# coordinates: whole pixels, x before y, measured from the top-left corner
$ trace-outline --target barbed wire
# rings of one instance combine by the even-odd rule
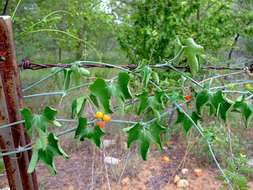
[[[43,64],[33,63],[29,60],[26,59],[21,62],[23,63],[18,65],[21,69],[28,70],[26,69],[32,70],[36,70],[54,68],[62,68],[64,69],[69,68],[73,65],[71,64]],[[118,65],[114,65],[106,63],[93,61],[77,61],[73,63],[81,64],[80,65],[80,67],[89,68],[114,68]],[[234,71],[245,70],[245,67],[236,67],[218,66],[202,66],[201,69],[206,70],[232,70]],[[118,67],[120,67],[126,69],[133,70],[138,68],[138,65],[133,64],[129,64],[127,65],[119,65]],[[151,67],[157,68],[172,69],[167,63],[163,64],[153,65],[148,65]],[[188,70],[191,68],[188,66],[172,66],[176,68],[177,69],[181,69]]]
[[[85,64],[81,64],[80,66],[88,68],[94,67],[109,68],[116,68],[129,72],[137,68],[137,65],[125,65],[121,66],[108,64],[104,63],[86,62],[75,62],[78,63],[87,63]],[[70,68],[72,64],[35,64],[25,61],[22,65],[23,70],[24,69],[30,69],[35,70],[49,68],[57,67],[64,68]],[[32,145],[29,144],[23,147],[18,147],[17,150],[6,152],[0,154],[0,157],[7,156],[24,152],[32,149]],[[223,170],[220,166],[212,149],[211,143],[207,140],[206,140],[210,151],[213,158],[217,166],[228,183],[229,185],[231,181],[227,177]],[[175,66],[171,65],[170,61],[164,64],[154,65],[155,68],[165,68],[174,70],[178,72],[178,70],[176,69],[189,69],[189,67]],[[245,72],[247,68],[239,68],[221,67],[205,66],[207,67],[202,67],[202,69],[215,70],[239,70],[239,72]],[[184,111],[186,116],[190,119],[191,122],[201,135],[201,136],[205,137],[204,136],[202,132],[202,127],[197,125],[194,121],[192,121],[189,115],[183,110]],[[57,134],[59,137],[69,133],[71,133],[76,130],[77,126],[72,128],[68,129]],[[112,120],[112,122],[117,122],[130,123],[132,124],[137,122],[132,121],[116,120]],[[66,122],[77,122],[76,120],[70,119],[61,119],[61,121]],[[203,88],[202,84],[201,84],[197,81],[191,78],[192,79],[191,81],[198,85],[201,88]],[[149,82],[155,87],[160,90],[160,87],[155,83],[151,80]],[[176,103],[176,107],[173,109],[178,109],[182,110],[182,106]],[[166,115],[172,111],[167,111],[167,113],[162,113],[161,116],[162,117]],[[155,118],[145,123],[153,122],[157,120],[157,118]],[[87,123],[89,124],[93,123],[97,120],[93,120]],[[170,99],[168,95],[166,93],[165,96],[169,99]],[[8,124],[11,126],[16,126],[13,124]],[[8,126],[3,126],[6,127]]]
[[[75,62],[78,63],[87,63],[80,65],[80,66],[88,68],[94,67],[109,68],[116,68],[129,72],[137,68],[137,65],[125,65],[121,66],[108,64],[104,63],[90,63],[83,61],[85,62]],[[22,65],[23,70],[24,69],[28,69],[35,70],[49,68],[57,67],[64,68],[70,68],[72,64],[35,64],[25,61]],[[25,145],[27,146],[17,148],[17,150],[8,152],[3,152],[5,153],[0,154],[0,157],[5,156],[16,154],[26,151],[30,150],[32,149],[32,145]],[[220,166],[212,149],[211,143],[207,140],[206,141],[207,143],[212,156],[217,166],[228,183],[229,184],[230,184],[230,180],[229,180],[223,170]],[[247,68],[236,67],[236,68],[225,67],[221,67],[205,66],[207,67],[202,67],[202,69],[215,70],[239,70],[240,72],[244,71],[243,72],[247,70]],[[196,124],[191,118],[182,108],[178,103],[176,103],[176,107],[173,109],[178,109],[182,110],[197,130],[201,135],[203,137],[204,137],[203,130],[202,132],[202,127]],[[175,66],[171,65],[170,62],[168,62],[164,64],[154,65],[155,68],[165,68],[172,69],[178,72],[177,68],[178,69],[190,69],[189,67]],[[61,136],[72,132],[76,130],[77,126],[72,128],[68,129],[57,134],[57,136]],[[131,121],[117,120],[112,120],[112,122],[118,122],[129,123],[133,124],[138,122]],[[149,82],[156,88],[160,90],[161,90],[159,86],[151,80]],[[77,122],[76,120],[68,119],[63,119],[60,121],[69,122]],[[200,88],[204,88],[203,87],[199,82],[192,79],[191,81],[198,85]],[[142,122],[147,124],[147,123],[156,121],[158,119],[156,118],[153,119],[147,122]],[[168,113],[162,113],[161,116],[162,117],[166,115],[172,111],[165,111]],[[89,124],[93,123],[97,120],[93,120],[87,123]],[[170,98],[166,93],[165,95],[169,100]],[[10,125],[13,126],[15,125]]]

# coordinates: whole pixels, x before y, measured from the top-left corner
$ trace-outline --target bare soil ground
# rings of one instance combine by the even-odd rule
[[[181,168],[189,168],[189,174],[184,178],[188,180],[190,185],[187,189],[192,190],[216,190],[221,186],[221,182],[216,179],[217,174],[215,170],[211,168],[202,168],[204,174],[200,177],[196,177],[193,171],[194,168],[199,168],[195,159],[185,155],[185,147],[181,146],[176,143],[171,142],[165,152],[161,153],[153,147],[150,155],[148,161],[144,161],[140,160],[136,147],[133,147],[132,151],[124,150],[126,153],[121,156],[121,162],[117,165],[105,165],[103,161],[103,157],[108,155],[118,157],[113,151],[116,145],[102,151],[92,148],[91,143],[84,143],[71,153],[71,158],[67,160],[57,159],[56,164],[59,173],[55,176],[52,176],[44,166],[40,165],[37,171],[40,184],[40,189],[51,190],[79,190],[98,189],[105,190],[109,189],[116,190],[120,189],[125,190],[144,190],[148,189],[161,190],[171,190],[178,189],[174,183],[174,176],[181,173]],[[6,181],[3,175],[0,179],[0,188],[6,187]],[[164,160],[163,156],[167,156],[170,160]]]
[[[64,138],[62,144],[64,148],[70,154],[70,159],[66,160],[59,158],[55,159],[58,172],[56,176],[52,176],[44,165],[40,164],[37,170],[37,174],[39,181],[41,190],[88,190],[92,189],[99,190],[175,190],[179,189],[174,182],[175,175],[179,175],[181,178],[186,179],[189,183],[187,190],[218,190],[222,186],[222,182],[215,178],[219,175],[215,167],[205,167],[196,160],[186,148],[186,145],[179,143],[177,139],[170,141],[166,144],[164,152],[160,152],[153,145],[147,161],[142,161],[138,153],[138,147],[133,146],[130,151],[126,148],[124,136],[118,135],[114,145],[107,147],[103,150],[99,150],[89,142],[85,142],[79,143],[73,140],[69,137]],[[104,163],[104,156],[111,156],[120,159],[119,165],[109,165]],[[8,186],[5,174],[0,177],[0,189]],[[198,178],[193,171],[199,167],[202,171],[202,175]],[[187,175],[182,175],[181,169],[186,167],[189,171]],[[253,188],[253,183],[250,184],[252,190]],[[113,137],[109,136],[110,140]]]

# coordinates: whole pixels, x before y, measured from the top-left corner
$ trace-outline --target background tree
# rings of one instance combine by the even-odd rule
[[[130,1],[122,7],[130,9],[125,17],[120,17],[124,20],[120,28],[119,36],[118,36],[121,46],[125,51],[133,64],[143,60],[147,60],[152,63],[157,63],[164,59],[169,57],[174,53],[175,41],[176,36],[180,36],[183,41],[190,36],[203,46],[211,54],[221,49],[226,50],[233,44],[233,38],[237,33],[244,34],[247,32],[250,33],[252,27],[251,23],[253,16],[252,11],[244,6],[239,6],[240,2],[228,0],[222,1],[205,0],[189,1],[177,1],[173,2],[164,0],[157,2],[149,0],[143,1]]]

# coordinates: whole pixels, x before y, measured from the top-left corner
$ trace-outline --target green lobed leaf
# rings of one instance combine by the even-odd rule
[[[56,174],[56,169],[54,161],[54,157],[57,156],[63,156],[66,160],[68,157],[68,156],[61,147],[59,143],[59,139],[58,138],[55,134],[51,133],[47,136],[47,145],[45,149],[40,148],[40,146],[37,142],[35,145],[33,149],[33,153],[32,158],[29,165],[28,172],[31,173],[33,172],[39,160],[41,160],[48,168],[52,173],[52,174]]]
[[[72,70],[70,69],[65,69],[64,72],[64,89],[65,91],[69,89],[71,81],[71,76]]]
[[[48,144],[48,136],[47,132],[44,131],[40,128],[35,128],[36,133],[37,131],[38,136],[36,140],[35,145],[36,149],[41,149],[45,150]]]
[[[117,86],[123,99],[131,99],[132,97],[129,87],[129,85],[130,77],[128,73],[124,72],[120,73],[119,72],[118,77]]]
[[[39,128],[44,131],[46,131],[48,127],[49,123],[48,119],[43,115],[37,114],[33,114],[32,126],[38,128]]]
[[[69,159],[69,157],[61,147],[59,141],[59,139],[55,134],[51,133],[48,136],[48,145],[47,149],[53,152],[55,154],[53,155],[58,155],[62,156],[67,159],[68,157]]]
[[[144,87],[148,87],[147,86],[151,77],[152,71],[152,70],[149,66],[145,65],[142,69],[143,75],[143,81]]]
[[[55,119],[55,118],[57,114],[57,110],[51,107],[47,106],[46,106],[43,112],[43,115],[50,121],[56,120]]]
[[[184,129],[184,130],[186,133],[187,134],[190,129],[191,128],[193,124],[191,120],[186,116],[184,112],[178,109],[177,110],[177,117],[176,124],[180,124],[181,123]],[[198,121],[202,119],[201,118],[196,112],[192,112],[191,117],[191,118],[194,122],[196,125]]]
[[[51,151],[47,150],[39,150],[38,154],[39,160],[41,160],[47,167],[50,172],[54,175],[57,173],[56,167],[54,161],[53,157],[54,157],[53,153]]]
[[[78,120],[78,126],[75,132],[75,138],[79,138],[87,135],[89,132],[87,129],[87,119],[82,117],[79,117]]]
[[[92,101],[93,104],[97,107],[99,107],[99,103],[97,97],[92,94],[89,95],[91,96],[89,96],[91,101]]]
[[[147,160],[147,156],[149,151],[150,143],[150,139],[146,132],[145,131],[144,129],[141,133],[139,140],[139,145],[140,153],[142,157],[143,160]]]
[[[76,64],[72,64],[71,68],[69,69],[71,69],[73,73],[72,77],[73,75],[74,80],[76,85],[79,85],[80,84],[80,80],[81,76],[80,75],[80,70],[79,72],[80,69],[78,65]]]
[[[153,123],[148,126],[143,126],[139,123],[136,124],[130,127],[122,129],[128,134],[128,138],[127,143],[129,149],[134,142],[138,142],[140,153],[144,161],[145,160],[147,159],[147,156],[150,146],[151,143],[155,143],[158,147],[160,149],[162,149],[161,136],[160,138],[161,133],[165,131],[166,129],[158,123],[157,122]]]
[[[182,123],[180,124],[182,124],[185,131],[187,133],[191,127],[191,123],[190,121],[181,110],[177,109],[177,117],[176,124]]]
[[[97,147],[101,148],[102,145],[101,140],[101,136],[102,138],[105,134],[105,133],[100,127],[96,125],[93,129],[92,134],[92,139],[96,145]]]
[[[39,160],[39,155],[38,150],[34,149],[33,150],[32,155],[28,168],[28,173],[32,173],[35,169]]]
[[[113,84],[112,84],[109,86],[110,90],[110,91],[113,97],[116,99],[118,107],[119,112],[124,113],[124,106],[125,106],[124,102],[124,98],[121,97],[123,97],[117,86],[119,85],[115,84],[117,85]]]
[[[87,124],[87,119],[85,118],[80,117],[79,119],[78,126],[75,133],[75,138],[77,138],[81,140],[82,141],[86,139],[86,138],[92,140],[100,149],[102,145],[101,141],[101,139],[105,134],[105,133],[100,127],[96,125],[92,128],[89,128]]]
[[[160,112],[164,107],[163,96],[164,98],[164,92],[162,91],[155,91],[155,95],[154,96],[150,96],[148,99],[148,105],[147,103],[148,107],[149,107],[153,110],[154,114],[156,112]]]
[[[194,112],[192,112],[191,117],[193,121],[197,124],[197,122],[201,120],[202,119],[200,115],[198,113]]]
[[[219,104],[223,102],[224,100],[223,96],[222,91],[218,91],[214,94],[213,94],[211,102],[212,102],[212,104],[216,109],[217,110],[219,106]]]
[[[236,111],[241,113],[245,121],[245,124],[247,128],[248,124],[253,112],[252,108],[248,103],[244,102],[244,99],[240,100],[242,101],[237,101],[233,104],[232,111]]]
[[[232,105],[232,104],[226,101],[224,101],[224,102],[220,104],[219,111],[219,115],[225,122],[227,118],[227,113],[231,107]]]
[[[201,114],[201,109],[209,100],[209,94],[207,90],[205,90],[201,91],[201,92],[197,94],[196,99],[196,105],[197,113],[200,114]]]
[[[102,105],[106,113],[112,113],[110,102],[111,94],[108,86],[106,82],[102,79],[97,79],[92,85],[91,84],[89,88],[90,90],[92,95],[96,97]]]
[[[56,120],[57,110],[56,110],[53,108],[49,107],[45,107],[42,114],[34,114],[27,108],[25,108],[21,110],[21,114],[25,121],[25,123],[24,124],[27,131],[28,135],[32,137],[37,135],[41,136],[42,132],[46,133],[48,128],[49,124],[52,124],[56,126],[61,126],[61,124]],[[38,133],[37,134],[33,134],[36,133]]]
[[[224,96],[222,92],[223,91],[218,91],[212,96],[211,101],[212,104],[216,110],[216,114],[222,119],[225,121],[226,121],[227,115],[227,113],[230,109],[233,103],[233,102],[230,101],[226,98]]]
[[[26,130],[30,136],[32,133],[32,125],[33,115],[30,109],[26,108],[24,108],[21,110],[21,114],[22,116],[25,121],[24,127],[25,125]]]
[[[83,97],[80,97],[76,99],[72,102],[72,115],[71,113],[72,118],[79,117],[80,117],[83,112],[85,105],[86,101],[86,97],[82,96]]]
[[[153,141],[154,142],[155,142],[160,149],[162,149],[161,136],[160,136],[162,132],[163,132],[167,129],[165,127],[160,125],[159,123],[155,122],[151,124],[148,128],[149,131],[152,139]]]
[[[125,128],[122,130],[128,134],[128,138],[127,143],[128,148],[132,147],[131,146],[135,141],[139,139],[141,131],[142,125],[139,123],[136,124],[130,127],[126,128]]]
[[[139,100],[139,105],[137,113],[138,115],[144,112],[149,106],[149,97],[148,99],[149,94],[145,91],[143,92],[139,95],[137,96]]]
[[[52,123],[56,126],[60,127],[61,125],[62,127],[61,123],[60,123],[56,120],[57,110],[51,107],[47,106],[44,110],[43,112],[43,116]]]
[[[194,38],[188,38],[186,41],[185,45],[186,47],[184,49],[184,53],[188,61],[189,66],[192,74],[194,75],[199,71],[200,67],[199,61],[197,56],[201,54],[203,52],[203,48],[202,46],[197,44],[193,39]]]

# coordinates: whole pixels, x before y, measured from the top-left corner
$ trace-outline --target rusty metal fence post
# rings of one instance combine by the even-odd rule
[[[21,84],[19,76],[19,70],[16,59],[14,42],[12,28],[12,24],[10,16],[0,16],[0,125],[10,123],[21,120],[21,116],[19,111],[23,104]],[[35,172],[31,175],[27,174],[27,170],[31,156],[31,152],[25,152],[17,154],[10,156],[4,156],[3,158],[8,179],[10,188],[12,190],[37,190],[38,188],[36,176]],[[0,129],[0,148],[3,152],[6,150],[12,150],[24,146],[30,142],[29,138],[25,134],[22,124],[7,128]]]

